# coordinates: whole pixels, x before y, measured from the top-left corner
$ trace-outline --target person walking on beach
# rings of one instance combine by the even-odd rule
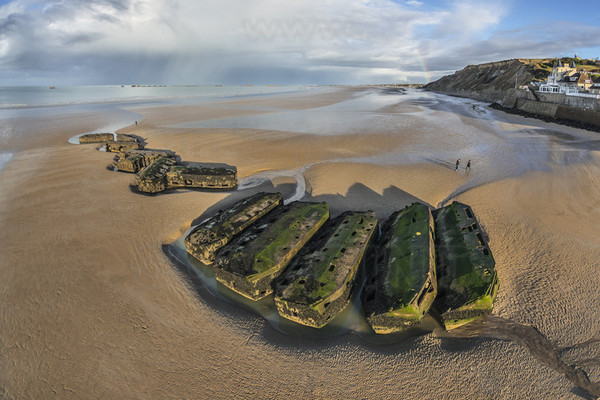
[[[461,158],[457,159],[456,164],[455,171],[459,172],[457,171],[459,171],[460,159]]]
[[[468,160],[466,167],[466,170],[469,171],[471,170],[471,160]]]

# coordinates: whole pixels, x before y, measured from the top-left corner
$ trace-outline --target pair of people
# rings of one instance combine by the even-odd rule
[[[456,162],[456,166],[455,171],[459,172],[460,163],[461,159],[459,157]],[[468,160],[467,164],[465,169],[468,171],[471,170],[471,160]]]

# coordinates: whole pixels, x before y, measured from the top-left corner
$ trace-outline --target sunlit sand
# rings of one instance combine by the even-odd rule
[[[134,175],[107,170],[113,155],[96,151],[94,145],[72,145],[68,139],[84,132],[99,130],[109,113],[58,114],[44,119],[13,118],[13,130],[27,134],[7,137],[5,144],[16,151],[0,172],[1,249],[0,382],[7,398],[325,398],[579,398],[580,391],[558,370],[522,345],[499,333],[468,339],[446,338],[430,332],[387,345],[370,343],[348,329],[347,334],[318,338],[284,334],[259,315],[217,296],[171,261],[162,248],[181,238],[194,221],[259,190],[281,191],[285,200],[328,201],[333,217],[347,210],[373,210],[381,220],[416,200],[436,208],[455,199],[470,205],[488,234],[501,286],[492,315],[538,329],[566,364],[584,368],[592,382],[600,381],[600,312],[594,300],[598,298],[600,246],[600,149],[597,134],[492,111],[479,102],[414,91],[389,95],[370,88],[325,88],[303,93],[224,99],[196,104],[156,106],[129,104],[119,117],[134,116],[117,131],[144,137],[148,148],[173,150],[187,160],[236,165],[241,186],[234,193],[185,190],[144,197],[130,190]],[[455,159],[472,160],[472,171],[454,171]]]

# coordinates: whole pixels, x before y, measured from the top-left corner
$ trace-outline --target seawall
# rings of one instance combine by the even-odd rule
[[[540,116],[551,121],[556,120],[555,122],[566,121],[572,121],[579,124],[587,124],[600,127],[600,99],[591,97],[571,96],[565,94],[532,92],[528,90],[522,89],[517,90],[512,89],[507,91],[505,97],[498,103],[505,108],[518,110],[531,116]]]

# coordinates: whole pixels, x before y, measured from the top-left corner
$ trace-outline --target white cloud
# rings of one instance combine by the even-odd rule
[[[423,64],[429,65],[433,77],[449,69],[460,68],[469,63],[521,56],[536,49],[555,51],[554,34],[550,32],[535,36],[533,28],[515,32],[500,31],[500,24],[510,11],[500,0],[492,0],[485,3],[463,0],[444,2],[445,8],[429,6],[426,1],[358,0],[310,0],[282,2],[271,0],[49,0],[39,4],[34,0],[15,0],[0,7],[0,82],[29,77],[51,80],[59,78],[69,83],[185,82],[194,83],[308,82],[323,83],[357,83],[380,82],[384,79],[423,81]],[[569,38],[581,46],[587,46],[574,31]]]

